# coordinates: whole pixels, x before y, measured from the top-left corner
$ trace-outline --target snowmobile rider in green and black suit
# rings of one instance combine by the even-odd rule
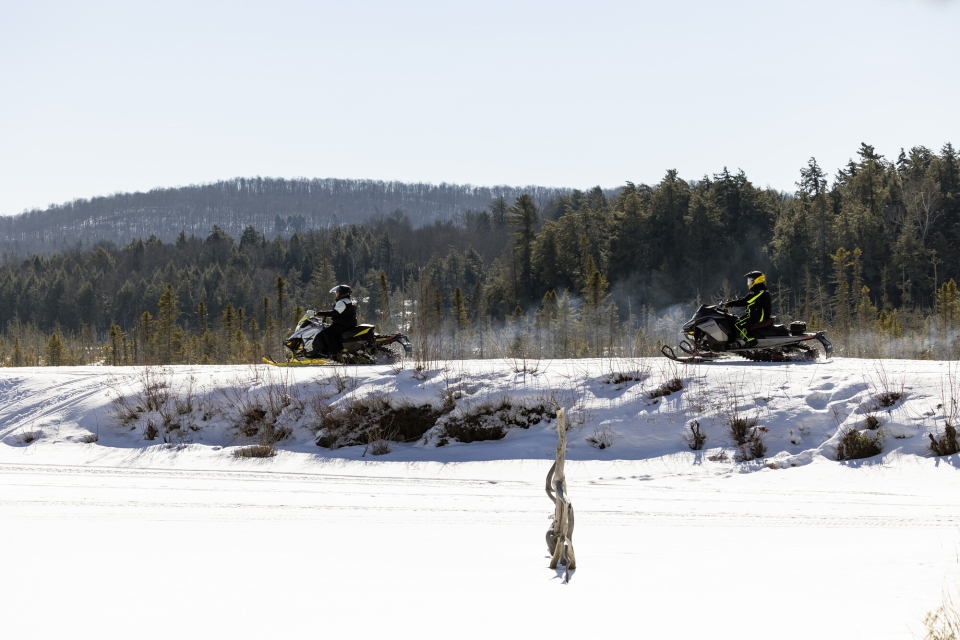
[[[772,301],[771,296],[766,287],[764,274],[759,271],[751,271],[745,275],[749,291],[748,295],[742,298],[726,302],[725,307],[746,307],[746,311],[735,324],[739,332],[744,347],[748,348],[756,344],[757,340],[749,335],[750,330],[761,328],[771,325],[773,321],[772,314]]]
[[[351,298],[352,290],[350,286],[341,284],[334,287],[329,293],[335,295],[335,302],[333,310],[316,312],[318,316],[331,318],[331,324],[320,333],[321,345],[316,345],[322,348],[324,353],[329,354],[337,353],[341,348],[341,335],[345,332],[358,326],[357,313],[357,303]]]

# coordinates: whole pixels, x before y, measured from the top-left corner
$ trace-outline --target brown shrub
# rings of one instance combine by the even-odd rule
[[[377,441],[409,442],[417,440],[436,424],[437,419],[442,415],[443,409],[427,403],[417,405],[404,401],[394,404],[386,395],[370,395],[347,403],[334,409],[328,406],[316,406],[318,428],[316,442],[319,446],[334,449],[345,446],[368,445]]]
[[[546,419],[551,420],[556,417],[556,409],[548,403],[540,403],[532,405],[516,404],[509,398],[503,398],[496,402],[476,405],[460,414],[447,417],[437,438],[455,439],[463,443],[488,440],[501,440],[510,428],[520,428],[525,429]]]
[[[688,426],[690,433],[685,434],[685,439],[688,445],[691,450],[701,450],[706,439],[706,435],[702,431],[698,420],[693,420]]]
[[[927,434],[931,442],[929,446],[932,453],[936,456],[942,456],[951,455],[960,452],[960,442],[958,442],[957,433],[956,429],[947,421],[944,429],[944,433],[935,439],[934,434]]]
[[[859,431],[855,428],[846,428],[843,432],[837,447],[837,460],[848,460],[868,458],[882,453],[882,430],[875,435]]]

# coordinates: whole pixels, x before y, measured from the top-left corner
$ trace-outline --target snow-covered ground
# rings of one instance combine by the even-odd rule
[[[388,367],[284,370],[262,367],[175,367],[160,372],[122,368],[0,369],[0,584],[4,637],[294,637],[339,634],[345,637],[539,637],[550,632],[602,637],[907,637],[960,579],[960,456],[932,458],[926,433],[940,434],[960,387],[947,362],[836,360],[814,364],[723,364],[675,369],[666,361],[559,361],[532,363],[505,361],[450,363],[421,375]],[[556,447],[555,419],[509,429],[503,440],[439,445],[443,423],[493,401],[532,406],[554,397],[569,411],[568,488],[578,516],[575,540],[579,568],[565,586],[558,571],[549,570],[544,537],[552,507],[542,486]],[[320,405],[342,408],[371,393],[435,406],[452,397],[457,407],[417,442],[395,444],[382,456],[361,445],[328,450],[313,443]],[[272,458],[236,459],[234,450],[253,441],[239,433],[240,411],[259,397],[263,407],[283,397],[274,426],[291,431]],[[880,420],[884,453],[864,460],[836,462],[836,443],[843,430],[862,426],[870,415]],[[731,441],[727,424],[734,413],[757,421],[767,452],[753,461]],[[144,381],[169,391],[166,408],[118,416],[120,395],[136,406]],[[649,393],[678,372],[685,388],[655,401]],[[701,451],[691,451],[684,437],[695,419],[707,438]],[[880,394],[903,391],[890,407],[877,408]],[[143,439],[149,422],[159,429],[155,441]],[[641,379],[611,383],[611,375]],[[612,443],[601,450],[589,440]]]

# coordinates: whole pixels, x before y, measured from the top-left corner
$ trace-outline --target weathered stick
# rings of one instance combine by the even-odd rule
[[[556,506],[552,524],[546,535],[548,549],[552,555],[549,567],[554,570],[561,563],[569,570],[576,569],[576,561],[572,541],[574,522],[574,513],[572,505],[566,496],[565,468],[566,432],[565,410],[557,406],[557,417],[558,444],[556,460],[548,472],[546,482],[546,492]]]

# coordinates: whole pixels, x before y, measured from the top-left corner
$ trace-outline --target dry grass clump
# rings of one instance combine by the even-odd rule
[[[130,403],[129,399],[121,395],[117,395],[112,401],[113,406],[110,412],[110,415],[114,421],[123,426],[129,425],[129,424],[138,420],[142,409],[138,406]]]
[[[762,458],[767,454],[767,448],[764,442],[764,437],[768,429],[758,425],[759,419],[755,417],[748,417],[737,412],[728,415],[729,433],[738,447],[740,459],[747,460]]]
[[[254,442],[240,450],[249,450],[243,456],[235,452],[235,457],[268,457],[265,451],[270,450],[272,455],[276,444],[292,435],[292,428],[278,426],[277,421],[284,407],[288,406],[289,402],[270,409],[262,404],[260,398],[249,398],[240,408],[236,425],[241,439]]]
[[[864,420],[864,425],[866,429],[873,430],[877,430],[881,425],[881,421],[876,415],[868,414]]]
[[[728,423],[730,434],[736,444],[741,446],[747,443],[752,433],[756,430],[759,420],[757,417],[749,417],[742,415],[738,411],[728,416]]]
[[[648,398],[655,399],[678,392],[684,388],[684,382],[680,372],[679,365],[674,362],[670,361],[661,367],[660,376],[661,382],[656,388],[646,394]]]
[[[511,346],[511,359],[514,372],[520,374],[534,374],[538,373],[541,367],[541,361],[539,357],[529,355],[521,336],[517,336],[514,342]]]
[[[639,382],[645,379],[647,376],[643,373],[636,371],[630,371],[618,370],[607,373],[601,377],[601,381],[606,384],[620,385],[630,382]]]
[[[650,365],[647,360],[639,359],[623,359],[617,358],[610,361],[611,370],[607,373],[600,377],[600,381],[605,384],[621,385],[631,382],[641,382],[650,376]]]
[[[942,409],[945,423],[944,432],[935,437],[934,434],[927,434],[931,442],[929,446],[931,452],[936,456],[951,455],[960,452],[960,444],[957,437],[956,426],[960,421],[960,378],[955,363],[951,362],[947,366],[947,373],[941,381],[941,403],[937,408]]]
[[[300,387],[292,383],[288,375],[267,376],[260,380],[258,371],[256,381],[262,383],[262,387],[255,393],[246,390],[240,380],[229,386],[218,390],[219,394],[227,401],[233,415],[233,422],[240,439],[251,446],[272,448],[292,434],[292,428],[278,425],[279,420],[286,412],[301,413],[305,410],[306,402],[302,397]]]
[[[14,436],[14,441],[18,444],[30,444],[38,440],[42,435],[42,430],[31,430],[29,431],[24,431]]]
[[[677,376],[669,379],[660,384],[657,388],[647,393],[648,398],[653,399],[669,395],[672,393],[677,392],[683,389],[683,381],[681,377]]]
[[[157,411],[164,406],[169,398],[170,380],[170,373],[160,368],[145,367],[138,376],[142,388],[138,396],[138,404],[142,411]]]
[[[684,438],[690,449],[697,451],[702,449],[706,439],[706,435],[702,430],[698,420],[693,420],[688,425],[689,433],[685,433]]]
[[[936,437],[928,432],[928,436],[931,442],[929,446],[931,452],[936,456],[943,456],[955,454],[960,452],[960,443],[958,441],[956,428],[947,421],[944,428],[944,433]]]
[[[764,441],[765,434],[769,431],[766,427],[759,426],[759,414],[751,416],[746,413],[742,380],[731,378],[722,388],[725,395],[724,402],[727,426],[729,434],[739,449],[738,459],[746,461],[764,457],[768,451]]]
[[[346,403],[336,408],[325,405],[316,406],[318,428],[315,442],[321,447],[335,449],[346,446],[363,445],[371,447],[373,455],[379,455],[389,448],[388,442],[405,442],[417,440],[433,427],[444,410],[429,403],[415,404],[405,401],[395,403],[387,395],[373,394]]]
[[[139,371],[136,376],[138,390],[130,397],[121,393],[114,387],[116,394],[112,401],[113,407],[110,413],[112,418],[121,425],[125,426],[139,420],[141,414],[160,410],[165,407],[170,395],[170,373],[162,368],[148,366]]]
[[[873,390],[871,395],[875,409],[886,409],[892,407],[905,396],[905,384],[902,375],[894,375],[887,372],[881,359],[876,365],[874,374],[868,377],[869,383]]]
[[[276,455],[276,450],[273,445],[252,445],[240,447],[234,450],[233,453],[234,457],[239,458],[266,458]]]
[[[510,428],[526,429],[545,419],[549,421],[556,418],[556,409],[548,402],[540,402],[530,405],[520,404],[506,397],[494,402],[475,405],[457,415],[451,414],[444,421],[437,435],[437,446],[442,446],[452,439],[462,443],[502,439]]]
[[[586,441],[593,446],[602,450],[611,447],[616,438],[616,434],[607,425],[603,424],[597,426],[594,430],[592,434],[586,437]]]
[[[346,366],[333,366],[328,381],[336,389],[336,393],[339,394],[357,387],[358,383],[357,377],[349,375],[348,371]]]
[[[876,396],[876,401],[878,408],[888,408],[894,406],[898,401],[902,399],[904,395],[904,391],[887,391]]]
[[[883,430],[878,431],[875,436],[852,427],[843,429],[837,448],[837,460],[850,460],[868,458],[882,453]]]
[[[939,608],[925,616],[924,623],[926,634],[923,636],[924,640],[960,640],[960,610],[955,599],[945,591],[943,597],[943,602]]]
[[[99,437],[97,433],[88,433],[81,437],[81,442],[86,443],[95,443],[98,441]]]
[[[751,432],[746,444],[741,447],[741,457],[745,459],[757,459],[765,457],[767,453],[767,448],[763,440],[764,436],[769,430],[764,427],[758,427]]]
[[[168,370],[158,367],[145,367],[135,377],[137,390],[129,396],[121,392],[117,382],[109,384],[115,394],[109,414],[114,423],[136,429],[139,425],[141,436],[146,440],[154,441],[160,436],[165,443],[176,442],[182,444],[192,440],[191,433],[202,429],[197,420],[197,414],[203,414],[199,421],[204,421],[213,415],[214,408],[196,388],[196,380],[191,375],[176,388],[172,382],[172,375]]]

